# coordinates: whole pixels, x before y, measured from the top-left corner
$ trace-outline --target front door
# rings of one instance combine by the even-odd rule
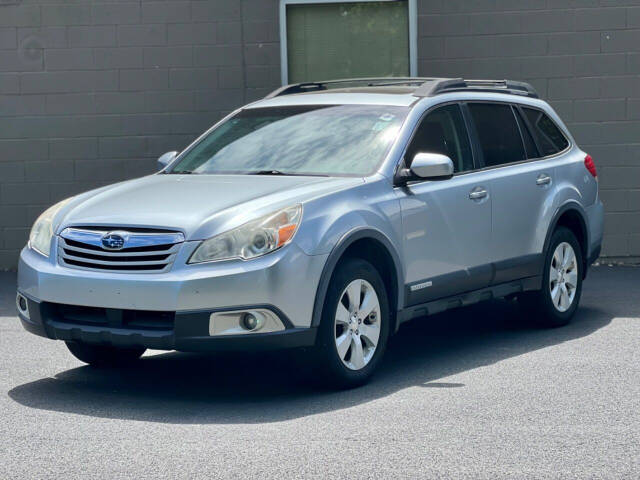
[[[491,233],[491,194],[488,181],[490,177],[484,172],[473,172],[474,166],[471,145],[459,104],[447,104],[428,113],[417,128],[405,154],[406,167],[417,152],[440,153],[450,157],[454,164],[454,177],[445,180],[417,181],[395,189],[401,205],[403,228],[403,252],[406,275],[405,282],[405,305],[410,306],[487,286],[490,281],[492,272],[488,251]]]

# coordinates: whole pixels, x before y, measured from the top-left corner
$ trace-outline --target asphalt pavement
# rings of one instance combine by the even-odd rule
[[[27,478],[185,478],[467,478],[471,479],[532,478],[640,478],[640,267],[596,267],[585,283],[581,306],[572,324],[561,329],[539,330],[525,324],[514,302],[494,301],[410,322],[394,337],[379,373],[367,387],[332,393],[303,380],[307,373],[292,363],[290,353],[215,355],[148,352],[137,368],[125,370],[93,370],[73,358],[62,343],[25,333],[14,314],[15,273],[0,273],[0,479]]]

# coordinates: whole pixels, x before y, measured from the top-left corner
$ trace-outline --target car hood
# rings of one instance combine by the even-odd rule
[[[275,210],[363,182],[363,178],[251,175],[188,175],[158,174],[116,184],[75,197],[63,211],[61,220],[57,225],[57,232],[68,226],[148,227],[182,230],[188,240],[199,240],[228,229]]]

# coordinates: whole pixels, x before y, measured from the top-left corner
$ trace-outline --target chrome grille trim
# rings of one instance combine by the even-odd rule
[[[58,248],[58,260],[61,265],[70,268],[103,272],[108,271],[126,273],[163,273],[170,269],[185,238],[181,232],[155,232],[151,230],[147,231],[129,231],[124,228],[117,229],[118,233],[126,236],[126,243],[121,250],[106,249],[102,245],[102,237],[108,233],[112,233],[117,230],[86,229],[69,227],[63,230],[59,235]]]

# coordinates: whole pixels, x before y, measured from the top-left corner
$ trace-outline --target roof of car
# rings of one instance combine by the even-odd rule
[[[381,78],[368,78],[346,79],[291,84],[278,88],[261,100],[250,105],[249,108],[309,104],[368,104],[410,106],[422,98],[457,92],[472,92],[515,95],[532,99],[538,99],[537,92],[530,84],[508,80],[471,80],[458,78],[394,77],[383,77]]]

